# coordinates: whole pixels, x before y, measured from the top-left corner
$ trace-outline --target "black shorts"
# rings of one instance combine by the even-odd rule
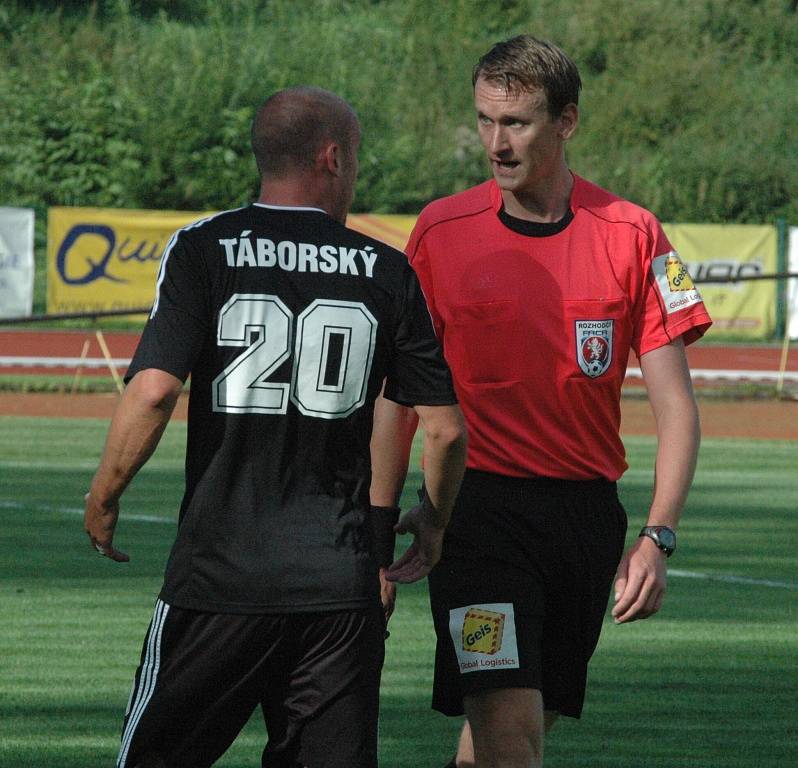
[[[545,708],[572,717],[580,717],[585,692],[587,665],[598,641],[612,582],[623,551],[627,516],[617,496],[616,484],[605,480],[571,481],[540,478],[518,479],[468,469],[444,541],[442,559],[429,575],[430,600],[437,639],[432,708],[448,715],[463,715],[463,697],[496,688],[530,687],[541,690]]]
[[[236,615],[198,612],[169,605],[159,600],[145,642],[125,718],[117,768],[133,768],[139,764],[166,768],[210,766],[225,752],[260,703],[269,737],[262,759],[263,768],[352,768],[376,768],[379,681],[384,654],[384,619],[378,603],[370,610],[262,615]]]

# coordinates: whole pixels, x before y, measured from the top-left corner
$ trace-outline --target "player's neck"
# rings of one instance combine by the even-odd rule
[[[329,196],[323,186],[304,176],[289,176],[291,177],[264,179],[262,180],[260,192],[257,202],[267,205],[294,207],[304,207],[319,208],[329,213]]]
[[[570,206],[570,200],[574,182],[573,177],[567,166],[563,165],[560,172],[553,177],[543,179],[531,189],[521,190],[502,190],[502,195],[505,211],[512,217],[524,220],[542,223],[552,223],[560,221],[566,214]]]

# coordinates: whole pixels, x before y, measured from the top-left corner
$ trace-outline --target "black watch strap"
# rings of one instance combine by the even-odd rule
[[[676,534],[669,526],[644,526],[640,532],[639,537],[645,536],[653,540],[659,549],[663,551],[667,557],[671,556],[675,550],[676,546]]]

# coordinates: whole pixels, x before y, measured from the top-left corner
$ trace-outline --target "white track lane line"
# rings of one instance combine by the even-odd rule
[[[777,381],[782,375],[785,381],[798,382],[798,372],[786,371],[782,374],[776,369],[733,369],[691,368],[690,372],[693,380],[732,381]],[[108,368],[108,362],[103,358],[55,357],[47,356],[12,356],[2,355],[0,359],[0,367],[58,367],[75,368],[81,366],[87,368]],[[632,380],[642,379],[642,370],[638,367],[629,367],[624,378]],[[131,358],[114,358],[111,362],[118,368],[128,368]]]
[[[0,367],[59,367],[74,368],[78,367],[93,368],[108,368],[109,362],[104,358],[57,357],[43,356],[0,356]],[[112,358],[110,362],[118,368],[127,368],[131,362],[131,358]]]
[[[753,370],[727,369],[691,368],[690,373],[693,380],[734,381],[774,381],[779,379],[781,373],[776,369],[772,370],[758,369]],[[629,367],[626,372],[626,379],[642,379],[642,372],[641,368]],[[786,381],[798,381],[798,372],[792,371],[785,371],[783,375]]]

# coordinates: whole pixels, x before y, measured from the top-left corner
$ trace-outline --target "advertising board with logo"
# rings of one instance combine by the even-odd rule
[[[147,308],[153,303],[157,271],[164,247],[175,230],[203,217],[203,213],[54,207],[48,211],[48,276],[47,313],[70,313]]]
[[[214,212],[160,211],[54,207],[49,210],[47,311],[51,313],[104,311],[148,308],[153,301],[156,276],[162,252],[173,232]],[[664,228],[676,252],[659,257],[653,267],[661,291],[671,297],[667,305],[671,312],[697,301],[698,288],[714,321],[711,335],[764,339],[773,337],[776,323],[775,281],[714,282],[710,280],[755,276],[777,271],[777,234],[774,226],[734,225],[666,224]],[[402,251],[417,217],[396,215],[352,214],[346,224]],[[590,376],[602,375],[612,355],[611,347],[601,333],[586,336],[578,352],[583,371]]]
[[[728,283],[730,279],[749,278],[776,273],[778,241],[776,227],[769,225],[739,225],[667,224],[663,228],[689,274],[681,279],[678,266],[665,264],[666,257],[659,257],[664,263],[654,265],[656,277],[662,291],[673,297],[667,305],[670,312],[690,304],[690,289],[684,290],[683,279],[694,281],[713,320],[713,325],[709,332],[712,338],[735,337],[754,339],[772,339],[776,328],[776,285],[774,280],[743,280]]]
[[[35,266],[34,261],[34,211],[28,208],[0,207],[0,318],[28,317],[32,313]]]
[[[208,216],[214,212],[164,211],[53,207],[48,212],[48,274],[47,313],[82,313],[148,308],[154,300],[157,273],[162,253],[172,234],[178,229]],[[366,214],[349,216],[348,225],[399,249],[403,249],[415,222],[415,217]]]

